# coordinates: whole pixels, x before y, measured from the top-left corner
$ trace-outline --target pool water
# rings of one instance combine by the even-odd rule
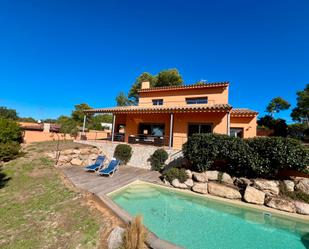
[[[171,190],[161,187],[148,184],[138,184],[133,184],[118,192],[113,193],[109,196],[113,199],[113,201],[133,216],[142,214],[144,218],[144,222],[145,226],[161,238],[188,249],[309,249],[309,224],[297,221],[277,217],[258,211],[254,211],[207,199],[203,197]]]

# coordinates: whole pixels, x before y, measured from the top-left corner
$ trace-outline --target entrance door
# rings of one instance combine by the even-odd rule
[[[212,133],[212,125],[210,124],[189,124],[188,127],[188,136],[192,136],[194,134],[211,133]]]

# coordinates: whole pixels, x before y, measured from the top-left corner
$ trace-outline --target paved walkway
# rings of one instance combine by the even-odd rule
[[[100,197],[107,194],[136,180],[141,180],[154,183],[162,183],[159,178],[160,174],[158,172],[154,171],[147,170],[135,167],[124,166],[120,166],[118,171],[114,175],[113,177],[98,176],[96,173],[85,172],[82,167],[75,166],[73,167],[65,168],[61,169],[68,178],[76,187],[87,191],[95,194]]]

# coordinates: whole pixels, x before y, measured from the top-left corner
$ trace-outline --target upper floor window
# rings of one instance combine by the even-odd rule
[[[206,97],[199,97],[195,98],[186,98],[186,103],[189,104],[207,104],[208,102],[208,98]]]
[[[153,99],[152,101],[153,105],[163,105],[163,99]]]

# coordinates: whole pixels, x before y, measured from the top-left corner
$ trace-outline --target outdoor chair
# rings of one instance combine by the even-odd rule
[[[106,159],[107,158],[103,155],[99,155],[96,160],[94,164],[90,165],[85,167],[84,170],[88,172],[94,172],[100,170],[103,166]]]

